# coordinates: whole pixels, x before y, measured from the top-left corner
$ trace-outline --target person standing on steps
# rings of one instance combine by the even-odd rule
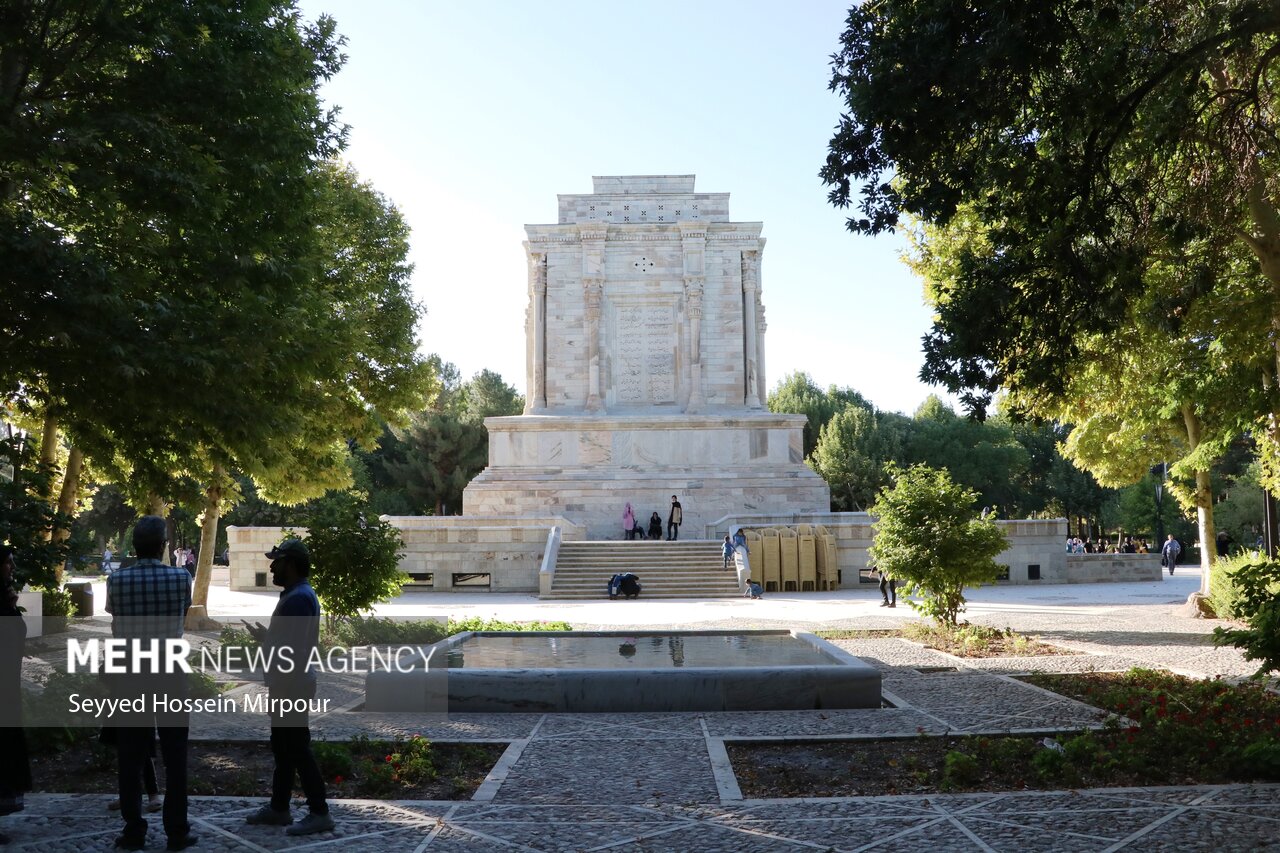
[[[622,520],[624,538],[627,540],[633,540],[636,526],[634,512],[631,504],[627,501]]]
[[[667,526],[667,541],[676,541],[678,538],[679,527],[682,522],[682,507],[676,495],[672,495],[671,500],[671,506]]]

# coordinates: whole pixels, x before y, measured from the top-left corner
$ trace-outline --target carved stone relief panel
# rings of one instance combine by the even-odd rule
[[[675,299],[669,296],[638,298],[619,297],[609,300],[608,346],[612,370],[609,379],[613,402],[618,405],[635,406],[671,404],[676,402],[677,384],[676,356],[677,336]]]

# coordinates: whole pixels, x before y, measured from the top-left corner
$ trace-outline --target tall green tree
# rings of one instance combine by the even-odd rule
[[[901,436],[893,427],[882,422],[883,418],[867,408],[851,405],[838,412],[822,427],[815,451],[809,461],[831,488],[833,509],[840,511],[865,511],[874,501],[880,490],[889,483],[888,465],[899,459],[901,452]]]
[[[431,378],[416,354],[416,306],[407,294],[407,228],[392,207],[348,170],[328,160],[341,146],[346,130],[319,102],[318,87],[341,66],[340,41],[329,18],[306,25],[292,0],[253,0],[235,5],[55,3],[32,0],[0,13],[0,67],[4,73],[0,149],[0,266],[10,278],[5,345],[16,342],[14,357],[1,359],[0,390],[45,413],[46,431],[64,428],[75,449],[126,484],[155,511],[182,477],[193,477],[204,487],[204,538],[196,589],[197,604],[204,597],[220,507],[234,493],[232,472],[241,470],[279,499],[296,501],[348,482],[346,442],[377,437],[375,409],[392,421],[421,406]]]
[[[904,445],[903,456],[908,462],[947,470],[955,481],[976,491],[984,506],[1000,509],[1003,514],[1020,514],[1022,496],[1018,489],[1018,482],[1027,465],[1027,452],[1005,424],[993,421],[984,422],[960,416],[935,395],[930,395],[916,412]]]
[[[1273,329],[1280,328],[1280,146],[1276,123],[1280,70],[1280,7],[1270,0],[1161,3],[1002,0],[960,7],[945,0],[885,0],[852,8],[830,84],[847,105],[822,172],[836,205],[859,205],[847,224],[855,232],[872,234],[895,228],[905,212],[937,226],[951,223],[962,209],[985,226],[988,246],[959,251],[957,285],[938,300],[935,327],[926,340],[926,375],[965,395],[967,404],[980,409],[998,387],[1054,396],[1062,394],[1079,362],[1082,324],[1099,335],[1123,338],[1131,328],[1135,306],[1146,301],[1152,322],[1177,330],[1195,298],[1220,287],[1223,254],[1242,251],[1253,274],[1240,305],[1248,315],[1260,309]],[[1226,357],[1249,372],[1260,395],[1245,400],[1265,461],[1277,458],[1280,403],[1280,338],[1226,350]],[[1173,260],[1184,269],[1175,288],[1161,266]],[[1216,315],[1225,327],[1240,317],[1233,311]]]
[[[804,414],[808,418],[803,434],[804,455],[807,459],[817,446],[822,427],[838,412],[851,405],[871,410],[873,406],[862,395],[850,388],[839,388],[833,384],[825,392],[818,387],[806,372],[793,372],[782,379],[774,390],[767,396],[767,408],[773,413]]]
[[[483,370],[466,383],[460,383],[457,367],[433,355],[428,362],[435,371],[440,391],[431,407],[415,415],[409,427],[400,434],[395,445],[384,444],[385,453],[380,464],[394,484],[404,490],[415,510],[440,515],[460,512],[464,487],[486,466],[488,459],[488,435],[483,423],[485,417],[518,415],[523,410],[523,399],[495,372]]]
[[[115,4],[31,0],[7,6],[0,16],[0,271],[0,323],[0,392],[44,414],[48,431],[65,426],[73,445],[103,457],[122,446],[138,466],[155,462],[156,480],[225,402],[213,390],[253,374],[255,349],[277,338],[307,244],[311,241],[307,175],[313,161],[335,152],[345,130],[319,106],[318,87],[342,62],[331,20],[305,26],[292,3],[255,0],[232,7],[215,4]]]

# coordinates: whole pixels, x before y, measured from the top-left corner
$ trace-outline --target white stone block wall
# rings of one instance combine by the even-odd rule
[[[269,570],[270,562],[264,554],[288,536],[306,537],[307,528],[253,527],[228,526],[227,530],[229,557],[229,585],[232,590],[273,589]]]
[[[1162,577],[1161,554],[1065,554],[1067,583],[1160,581]]]
[[[585,529],[563,518],[532,513],[527,517],[386,517],[400,532],[405,544],[399,567],[408,574],[434,574],[434,586],[414,585],[417,590],[452,591],[454,574],[489,574],[489,590],[497,592],[537,592],[539,568],[551,528],[558,525],[566,542],[585,539]],[[231,588],[239,590],[270,589],[269,564],[264,553],[285,536],[285,529],[265,527],[229,527],[228,534],[231,562]],[[305,535],[306,529],[294,529],[294,534]],[[456,587],[463,591],[474,591],[476,587]]]
[[[998,520],[999,526],[1009,540],[1009,546],[995,561],[1009,566],[1009,579],[1000,583],[1020,584],[1041,583],[1118,582],[1160,580],[1159,555],[1067,555],[1063,545],[1068,527],[1065,519]],[[706,525],[703,538],[720,539],[736,526],[751,528],[790,526],[801,524],[823,525],[836,536],[842,588],[856,588],[859,584],[859,573],[868,567],[868,551],[873,541],[873,517],[866,513],[762,513],[729,515]],[[1039,566],[1039,581],[1030,579],[1032,566]]]

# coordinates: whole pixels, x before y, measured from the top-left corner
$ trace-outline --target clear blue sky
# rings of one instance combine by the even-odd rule
[[[932,389],[918,382],[921,337],[930,326],[920,284],[897,258],[903,243],[898,237],[860,238],[845,231],[844,213],[829,206],[818,174],[840,107],[827,88],[829,64],[847,13],[847,3],[811,0],[799,3],[703,0],[632,2],[448,2],[407,0],[302,0],[307,18],[329,13],[347,39],[348,65],[323,91],[352,129],[346,159],[401,208],[411,226],[415,292],[428,310],[421,327],[424,349],[457,364],[465,378],[488,367],[524,392],[523,322],[527,282],[523,257],[524,224],[556,221],[556,193],[590,193],[592,175],[696,174],[699,192],[729,192],[732,219],[764,222],[763,296],[768,318],[767,371],[771,388],[790,370],[805,370],[819,383],[854,387],[881,408],[911,413]]]

